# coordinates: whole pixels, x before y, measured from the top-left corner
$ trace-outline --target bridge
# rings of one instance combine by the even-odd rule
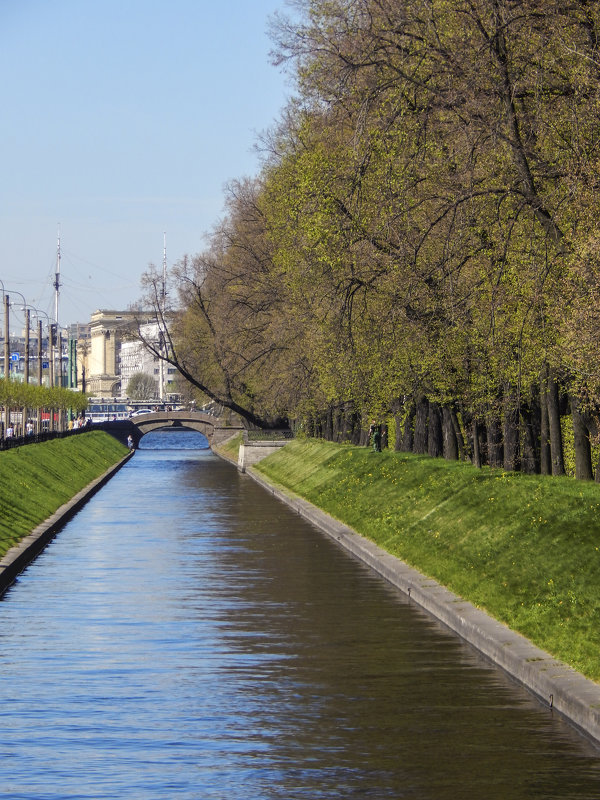
[[[197,411],[183,410],[185,411],[160,411],[137,415],[127,420],[121,420],[98,423],[93,424],[93,428],[104,430],[126,445],[129,434],[131,435],[136,446],[144,435],[154,430],[169,428],[189,429],[199,431],[207,437],[210,445],[217,445],[239,432],[244,430],[243,426],[227,424],[224,418]]]

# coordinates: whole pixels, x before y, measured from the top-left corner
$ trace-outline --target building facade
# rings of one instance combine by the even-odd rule
[[[137,315],[133,312],[106,310],[98,310],[92,314],[89,327],[89,339],[78,340],[78,359],[80,367],[78,371],[78,387],[82,389],[84,382],[86,393],[99,397],[115,397],[121,395],[121,362],[120,358],[122,342],[135,327]]]
[[[176,370],[163,362],[147,350],[139,339],[134,336],[140,322],[140,313],[129,311],[99,310],[92,314],[89,326],[89,336],[77,339],[77,384],[79,389],[95,397],[126,397],[128,382],[137,372],[151,376],[156,386],[155,399],[165,400],[170,392],[174,391],[174,381]],[[159,341],[159,328],[149,313],[140,326],[140,332],[149,341]]]

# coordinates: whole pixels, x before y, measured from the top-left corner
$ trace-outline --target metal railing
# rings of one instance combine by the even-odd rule
[[[4,438],[0,438],[0,451],[51,440],[59,438],[65,438],[69,436],[82,434],[94,429],[90,426],[86,426],[75,429],[60,431],[56,430],[50,431],[44,431],[27,435]]]

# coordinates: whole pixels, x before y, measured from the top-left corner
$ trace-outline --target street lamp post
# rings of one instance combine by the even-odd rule
[[[29,384],[29,373],[30,339],[29,333],[30,321],[29,309],[25,298],[20,292],[16,291],[15,293],[21,297],[25,314],[25,352],[24,356],[25,360],[24,367],[24,382]],[[21,435],[25,434],[28,418],[28,407],[21,407]]]
[[[25,313],[25,352],[24,375],[24,382],[29,383],[29,367],[30,345],[30,335],[29,337],[30,320],[29,307],[23,295],[19,291],[13,292],[21,297],[23,305],[22,309]]]
[[[42,335],[42,321],[38,316],[38,385],[41,386],[43,378],[43,358]]]
[[[38,385],[42,387],[43,381],[43,333],[42,328],[43,324],[40,315],[44,315],[47,321],[48,335],[50,340],[50,318],[44,311],[34,308],[34,314],[37,318],[38,338],[38,362],[37,366],[38,380]],[[37,433],[41,432],[42,428],[42,412],[41,408],[38,408],[37,417]]]
[[[10,300],[9,295],[4,293],[4,286],[3,289],[4,311],[4,375],[5,379],[9,379],[10,375],[10,358],[9,327],[9,316]]]
[[[4,329],[4,377],[6,381],[9,376],[9,368],[10,364],[9,359],[9,344],[8,329],[9,331],[8,317],[9,299],[5,292],[5,288],[3,282],[0,281],[2,285],[2,293],[4,305],[4,318],[5,322]],[[4,410],[4,415],[2,431],[3,437],[7,427],[9,411],[5,405]]]

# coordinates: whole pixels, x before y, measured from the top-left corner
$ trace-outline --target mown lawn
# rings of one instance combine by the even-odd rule
[[[306,499],[521,633],[541,647],[594,680],[600,680],[600,485],[567,479],[524,475],[389,451],[377,453],[369,449],[310,440],[295,440],[255,467],[266,476]]]
[[[92,431],[84,434],[16,448],[0,452],[0,558],[11,547],[19,541],[93,480],[101,475],[127,453],[127,448],[107,433],[100,431]]]

